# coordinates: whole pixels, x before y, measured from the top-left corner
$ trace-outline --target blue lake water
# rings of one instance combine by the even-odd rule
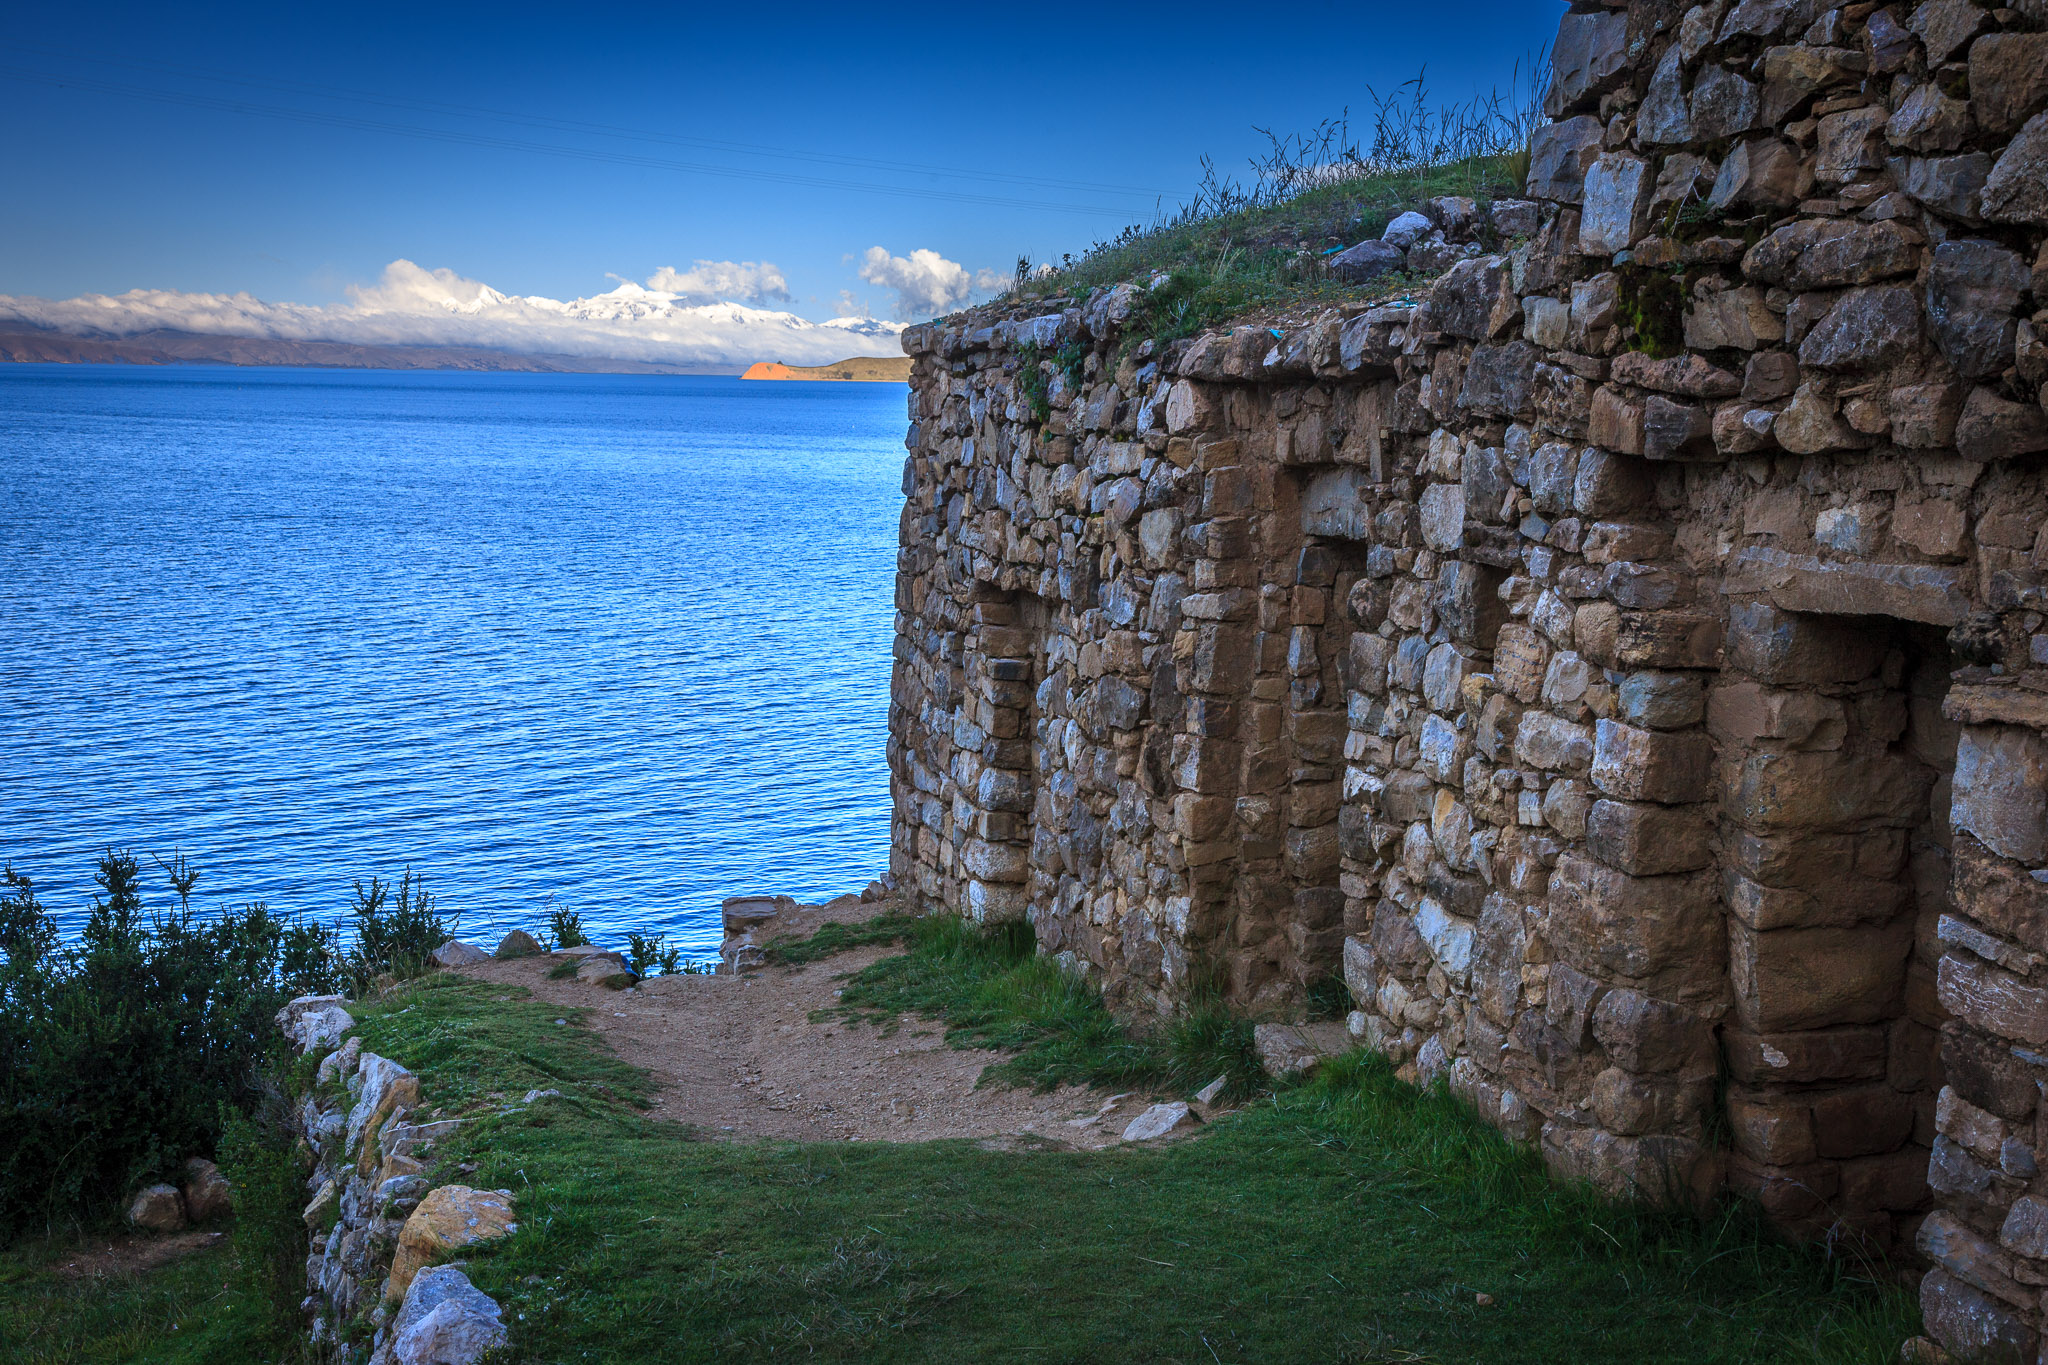
[[[414,866],[477,940],[542,920],[550,900],[578,910],[599,942],[657,928],[701,955],[716,949],[721,898],[760,890],[817,898],[859,889],[886,869],[889,815],[885,744],[905,388],[886,384],[746,384],[734,379],[180,368],[0,366],[0,850],[72,932],[89,904],[95,853],[109,846],[165,856],[181,848],[203,875],[194,898],[331,918],[346,909],[351,880]]]

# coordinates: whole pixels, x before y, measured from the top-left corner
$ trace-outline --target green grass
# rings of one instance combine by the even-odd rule
[[[57,1272],[65,1245],[29,1243],[0,1252],[0,1360],[12,1365],[240,1365],[296,1359],[296,1342],[273,1336],[267,1311],[235,1284],[233,1252],[223,1242],[145,1273],[80,1279]]]
[[[1539,1165],[1441,1094],[1420,1094],[1362,1057],[1333,1062],[1313,1084],[1279,1091],[1181,1145],[1087,1153],[949,1142],[910,1145],[725,1142],[644,1115],[618,1063],[580,1027],[555,1025],[557,1013],[480,984],[436,978],[368,1017],[364,1045],[418,1067],[435,1096],[512,1093],[546,1078],[567,1103],[481,1118],[444,1156],[481,1163],[469,1182],[516,1191],[522,1232],[471,1261],[471,1276],[508,1307],[519,1361],[690,1361],[711,1359],[1558,1362],[1885,1361],[1916,1325],[1910,1297],[1771,1239],[1739,1205],[1706,1220],[1616,1207],[1546,1180]],[[849,983],[878,1008],[940,992],[935,936],[920,942],[926,964]],[[960,971],[962,1028],[1003,1037],[993,1000],[1009,989],[986,953],[975,972]]]
[[[471,1277],[504,1305],[515,1334],[510,1360],[527,1362],[1099,1360],[1213,1362],[1811,1362],[1887,1362],[1918,1325],[1910,1295],[1773,1239],[1740,1204],[1705,1219],[1616,1206],[1546,1179],[1540,1165],[1442,1093],[1420,1093],[1362,1055],[1329,1062],[1314,1082],[1266,1093],[1192,1142],[1081,1154],[1034,1143],[818,1144],[725,1141],[645,1113],[651,1085],[569,1013],[500,986],[435,976],[366,1011],[363,1045],[417,1068],[435,1104],[477,1115],[440,1156],[479,1164],[464,1182],[515,1191],[521,1232],[468,1258]],[[849,977],[842,1009],[882,1020],[933,1012],[958,1039],[1019,1045],[1017,1080],[1094,1074],[1134,1056],[1156,1069],[1169,1044],[1123,1037],[1097,998],[1007,935],[982,937],[944,920],[834,927],[825,943],[901,935],[910,950]],[[219,1253],[161,1270],[145,1285],[74,1293],[54,1315],[69,1322],[24,1361],[272,1360],[238,1337]],[[0,1281],[0,1322],[14,1326],[52,1298],[51,1276],[15,1258]],[[534,1087],[559,1089],[562,1102],[507,1112],[496,1100]]]
[[[940,916],[921,919],[889,917],[847,928],[855,934],[891,931],[909,944],[906,953],[879,961],[850,976],[834,1014],[889,1030],[904,1013],[946,1021],[948,1041],[955,1046],[1001,1048],[1015,1055],[986,1072],[983,1079],[1046,1089],[1069,1083],[1188,1094],[1222,1075],[1235,1098],[1250,1094],[1264,1077],[1252,1049],[1251,1025],[1210,1002],[1148,1032],[1135,1031],[1110,1013],[1097,990],[1036,951],[1027,925],[985,934],[956,917]],[[800,940],[790,952],[812,951]]]

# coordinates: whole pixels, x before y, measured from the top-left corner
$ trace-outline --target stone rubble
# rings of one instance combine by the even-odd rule
[[[1742,1191],[1791,1231],[1924,1258],[1928,1334],[1954,1355],[2039,1350],[2048,1264],[2042,1089],[2048,1082],[2048,628],[2048,190],[2048,15],[2038,3],[1576,0],[1562,24],[1524,200],[1432,200],[1357,257],[1441,276],[1413,297],[1163,343],[1125,332],[1142,281],[1056,306],[1002,303],[905,332],[913,359],[891,706],[892,884],[915,904],[989,923],[1018,920],[1125,1006],[1166,1011],[1215,982],[1240,1009],[1284,1019],[1332,976],[1350,990],[1352,1036],[1421,1080],[1440,1079],[1566,1177],[1657,1200]]]

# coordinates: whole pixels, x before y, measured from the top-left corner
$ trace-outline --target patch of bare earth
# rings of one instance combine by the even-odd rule
[[[220,1231],[193,1230],[163,1235],[134,1232],[87,1240],[72,1248],[50,1265],[57,1274],[80,1279],[139,1274],[155,1269],[194,1252],[213,1246],[226,1235]]]
[[[547,979],[559,959],[546,955],[459,968],[461,975],[525,988],[539,1001],[588,1009],[587,1021],[623,1059],[650,1072],[660,1086],[654,1113],[721,1136],[809,1141],[913,1141],[963,1137],[1089,1149],[1112,1144],[1150,1099],[1069,1085],[1044,1094],[995,1082],[979,1085],[983,1070],[1006,1059],[1000,1051],[948,1047],[940,1023],[904,1015],[893,1029],[836,1018],[812,1021],[813,1012],[833,1007],[844,977],[900,948],[867,947],[799,967],[770,966],[737,975],[653,977],[634,990],[614,991],[572,979]],[[827,922],[859,922],[875,911],[850,895],[817,907],[800,907],[777,926],[776,937],[803,937]]]

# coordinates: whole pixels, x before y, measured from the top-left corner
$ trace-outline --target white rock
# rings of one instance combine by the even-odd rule
[[[339,995],[298,996],[281,1008],[274,1019],[281,1032],[303,1052],[322,1046],[339,1043],[344,1033],[354,1026],[354,1019],[342,1005],[343,997]]]
[[[1221,1096],[1228,1083],[1228,1075],[1223,1075],[1216,1078],[1197,1092],[1194,1098],[1196,1102],[1206,1106],[1213,1106]]]
[[[1382,240],[1404,251],[1431,233],[1434,227],[1430,219],[1423,214],[1411,210],[1404,212],[1393,220],[1382,234]]]
[[[1173,1132],[1198,1126],[1201,1121],[1186,1102],[1175,1102],[1154,1104],[1130,1122],[1122,1134],[1123,1141],[1132,1142],[1156,1140]]]
[[[487,1352],[508,1342],[499,1304],[475,1288],[458,1267],[442,1266],[421,1271],[412,1279],[385,1343],[372,1358],[372,1365],[473,1365]]]

